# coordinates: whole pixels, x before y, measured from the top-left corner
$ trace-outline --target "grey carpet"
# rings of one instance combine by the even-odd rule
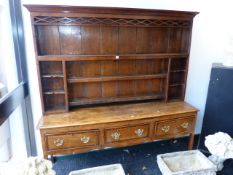
[[[57,174],[58,175],[68,175],[70,171],[93,167],[97,166],[106,165],[117,163],[121,163],[125,171],[126,175],[161,175],[156,162],[156,158],[157,154],[167,153],[170,152],[187,150],[187,138],[183,138],[181,139],[156,142],[143,144],[130,147],[103,150],[73,155],[56,157],[56,161],[53,167]],[[223,171],[217,174],[220,175],[233,175],[233,161],[230,160],[225,163],[225,167]]]

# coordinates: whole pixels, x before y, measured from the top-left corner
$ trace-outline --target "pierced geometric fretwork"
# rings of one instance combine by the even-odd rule
[[[37,25],[99,25],[126,26],[138,26],[159,27],[190,27],[191,25],[191,21],[187,20],[177,20],[157,19],[134,19],[114,18],[107,18],[87,17],[60,17],[40,16],[35,16],[34,19],[34,24]]]

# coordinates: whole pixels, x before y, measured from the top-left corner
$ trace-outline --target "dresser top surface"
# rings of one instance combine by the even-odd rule
[[[77,126],[97,124],[101,124],[115,122],[121,122],[133,120],[146,119],[172,115],[182,114],[189,113],[196,113],[198,110],[192,106],[187,103],[182,101],[183,102],[172,102],[166,103],[150,102],[144,103],[128,104],[118,105],[104,106],[92,107],[80,108],[70,112],[66,113],[59,113],[46,115],[42,117],[38,126],[40,129],[47,128],[63,127],[72,126]]]

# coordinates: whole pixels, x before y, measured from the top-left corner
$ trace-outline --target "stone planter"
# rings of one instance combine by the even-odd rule
[[[122,164],[114,164],[110,165],[102,166],[92,168],[84,169],[70,172],[69,175],[125,175],[124,171],[121,165]]]
[[[193,151],[188,151],[178,152],[163,154],[157,156],[157,162],[160,169],[163,175],[216,175],[217,167],[205,156],[199,151],[197,150],[191,150]]]

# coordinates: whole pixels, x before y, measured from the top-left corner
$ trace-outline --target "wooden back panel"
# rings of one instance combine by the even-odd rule
[[[35,27],[36,31],[38,55],[105,55],[138,54],[144,54],[167,53],[189,53],[189,39],[191,31],[190,27],[155,27],[113,26],[92,25],[84,26],[70,25],[72,26],[36,25]]]

